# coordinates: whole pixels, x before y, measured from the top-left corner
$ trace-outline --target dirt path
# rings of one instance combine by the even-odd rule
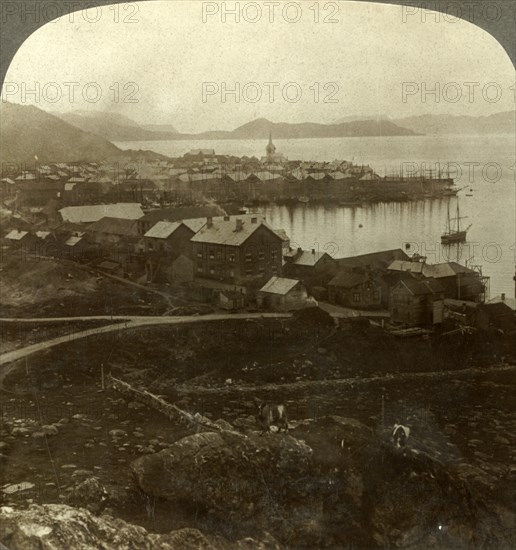
[[[229,396],[233,394],[241,395],[246,394],[254,394],[258,391],[262,392],[280,392],[284,396],[286,391],[323,390],[328,388],[349,386],[351,388],[356,388],[377,383],[413,381],[418,380],[435,380],[455,378],[488,373],[516,371],[516,365],[507,364],[485,367],[474,367],[458,370],[396,373],[358,378],[345,378],[326,380],[303,381],[281,384],[247,385],[234,385],[210,387],[198,386],[179,385],[174,388],[179,394],[186,395],[215,394]]]
[[[95,335],[145,326],[172,324],[196,323],[229,320],[236,320],[278,318],[289,318],[292,314],[256,313],[248,313],[246,314],[211,314],[207,315],[166,317],[160,316],[131,316],[119,317],[113,316],[54,318],[47,318],[42,322],[56,321],[70,321],[100,319],[109,320],[122,320],[123,322],[73,333],[34,344],[15,350],[0,355],[0,366],[8,364],[12,362],[65,343]],[[15,318],[14,322],[41,322],[41,318],[19,320]],[[0,389],[2,378],[2,369],[0,369]]]

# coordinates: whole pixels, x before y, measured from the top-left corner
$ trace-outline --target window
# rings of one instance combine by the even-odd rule
[[[358,303],[356,302],[360,302],[360,293],[353,293],[353,302]]]
[[[246,269],[245,274],[246,272],[246,276],[251,276],[252,274],[252,270],[250,269]]]
[[[273,265],[271,268],[271,269],[273,273],[277,273],[277,266]]]
[[[228,258],[229,262],[234,263],[235,261],[235,255],[234,253],[230,253]]]
[[[212,267],[210,267],[209,271],[211,275],[214,275],[215,273],[215,269]]]
[[[197,254],[197,258],[202,258],[202,252],[198,252]]]
[[[202,266],[198,266],[197,269],[197,271],[198,273],[202,273],[203,270]]]
[[[245,261],[247,262],[251,262],[252,260],[252,254],[250,253],[246,253],[245,256]]]
[[[234,278],[235,274],[234,270],[230,270],[229,273],[230,277]]]
[[[373,298],[376,302],[377,301],[380,299],[380,294],[378,290],[374,290],[373,294]]]
[[[265,260],[265,253],[263,252],[259,252],[259,260],[263,260],[261,261]]]
[[[271,252],[271,257],[272,261],[276,261],[277,257],[277,250],[275,249],[274,248]]]

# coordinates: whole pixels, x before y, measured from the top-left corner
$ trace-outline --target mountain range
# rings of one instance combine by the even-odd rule
[[[516,130],[516,120],[515,111],[505,111],[486,116],[444,115],[434,115],[430,114],[399,118],[392,118],[385,115],[379,115],[372,117],[368,117],[370,120],[389,121],[397,125],[411,130],[419,134],[430,135],[463,135],[467,134],[472,135],[514,134]],[[367,117],[358,116],[360,117],[347,117],[338,119],[337,123],[350,122],[357,120],[363,120]]]
[[[188,140],[235,139],[267,139],[271,130],[275,138],[281,139],[380,136],[394,136],[415,135],[414,131],[398,126],[389,120],[361,120],[332,124],[308,123],[274,123],[264,118],[260,118],[240,126],[230,131],[219,130],[196,133],[178,133],[172,125],[149,125],[143,126],[122,115],[97,112],[79,112],[57,115],[63,120],[85,131],[93,133],[112,141]]]
[[[123,151],[103,137],[91,132],[86,131],[66,122],[60,118],[31,105],[22,105],[1,101],[0,106],[0,162],[20,164],[28,166],[38,163],[67,162],[77,161],[96,162],[107,159],[124,159],[138,157],[165,159],[168,157],[149,151]]]
[[[274,123],[264,118],[257,119],[240,126],[231,131],[212,131],[195,134],[178,133],[171,124],[141,125],[125,116],[116,113],[84,112],[80,111],[57,116],[33,106],[0,102],[0,158],[1,162],[32,163],[36,160],[42,163],[83,160],[88,161],[127,158],[164,159],[168,157],[149,151],[120,150],[112,141],[195,140],[226,139],[254,139],[267,140],[270,131],[275,139],[346,137],[437,135],[450,134],[515,134],[515,113],[510,111],[482,117],[439,115],[423,115],[390,120],[387,116],[361,117],[357,121],[351,116],[334,124],[306,123]]]
[[[177,130],[171,124],[163,125],[156,125],[142,126],[126,116],[116,113],[92,111],[76,111],[78,112],[60,113],[54,113],[64,121],[83,130],[100,136],[110,141],[139,141],[169,139],[171,134],[176,134]]]

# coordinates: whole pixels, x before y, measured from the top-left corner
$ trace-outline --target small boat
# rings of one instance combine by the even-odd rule
[[[309,198],[305,196],[302,196],[298,198],[299,202],[304,203],[304,204],[309,203]]]
[[[461,219],[465,219],[466,217],[461,217],[459,209],[459,203],[457,199],[457,216],[454,218],[450,218],[449,204],[448,207],[448,218],[447,229],[445,233],[441,235],[441,243],[446,245],[450,244],[466,242],[467,232],[471,226],[471,223],[466,229],[461,229],[460,222]],[[452,226],[454,221],[457,224],[452,227]]]

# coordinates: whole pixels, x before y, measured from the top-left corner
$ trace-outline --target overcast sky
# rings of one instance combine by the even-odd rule
[[[428,17],[425,22],[421,12],[403,15],[401,6],[384,6],[359,2],[338,3],[338,11],[332,14],[331,3],[320,3],[319,23],[310,2],[299,2],[300,10],[291,9],[282,16],[283,3],[275,9],[275,20],[270,23],[268,7],[258,1],[263,15],[259,17],[251,4],[245,15],[251,22],[229,15],[224,24],[220,12],[202,21],[203,2],[140,2],[130,8],[104,8],[75,14],[72,22],[68,15],[39,29],[21,46],[8,71],[9,95],[4,85],[3,97],[18,103],[32,103],[46,110],[63,111],[90,109],[116,111],[143,123],[170,123],[182,132],[196,132],[213,129],[232,129],[259,116],[278,122],[333,122],[345,116],[383,114],[398,117],[429,113],[485,115],[514,108],[514,69],[508,57],[496,40],[476,26],[463,21],[451,22]],[[224,103],[221,91],[202,98],[203,84],[207,82],[214,83],[211,92],[225,83],[228,89],[240,85],[240,102],[228,94]],[[437,82],[441,87],[440,102],[429,94],[424,103],[422,91],[434,88]],[[39,82],[39,96],[22,95],[22,85],[34,89],[34,82]],[[253,84],[243,90],[245,84],[258,83],[262,98],[252,103],[258,90]],[[76,82],[74,100],[70,103],[71,87],[66,82]],[[323,102],[325,97],[334,91],[336,102]],[[273,103],[268,83],[275,82]],[[334,19],[335,23],[323,22],[324,17]],[[463,94],[459,101],[453,102],[458,92]],[[403,82],[407,93],[403,102]],[[286,93],[292,102],[285,100],[282,92]],[[83,91],[91,101],[84,101]],[[314,100],[318,88],[319,102]],[[62,98],[54,103],[59,92]]]

